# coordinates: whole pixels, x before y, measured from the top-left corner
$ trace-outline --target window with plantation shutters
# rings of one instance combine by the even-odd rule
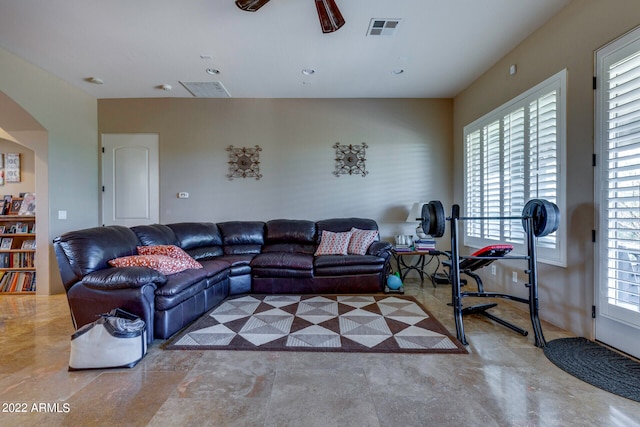
[[[527,201],[534,198],[544,198],[556,204],[564,212],[564,179],[562,163],[565,150],[565,123],[566,69],[477,120],[464,128],[465,145],[464,149],[465,183],[464,217],[520,217]],[[512,243],[518,252],[526,253],[526,239],[521,220],[486,219],[481,221],[464,221],[465,246],[481,247],[498,242]],[[537,240],[539,260],[558,265],[566,265],[564,238],[565,232],[561,226],[558,231]]]

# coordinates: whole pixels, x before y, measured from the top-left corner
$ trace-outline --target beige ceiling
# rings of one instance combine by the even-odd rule
[[[322,34],[313,0],[272,0],[257,12],[243,12],[231,0],[0,0],[0,46],[98,98],[167,97],[192,97],[180,82],[221,82],[233,98],[240,98],[453,97],[524,39],[567,5],[570,0],[335,0],[347,23],[335,33]],[[395,34],[390,36],[366,36],[371,18],[402,19]],[[105,83],[100,85],[87,82],[88,77],[100,77]],[[215,67],[221,74],[211,76],[204,71]],[[301,73],[306,67],[316,70],[310,77]],[[159,89],[162,84],[173,86],[169,92]],[[405,71],[397,76],[392,71],[401,69]]]

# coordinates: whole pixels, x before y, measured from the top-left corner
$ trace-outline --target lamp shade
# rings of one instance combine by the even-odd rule
[[[420,222],[420,219],[422,215],[422,206],[426,204],[428,202],[416,202],[418,203],[414,203],[407,217],[406,222]]]

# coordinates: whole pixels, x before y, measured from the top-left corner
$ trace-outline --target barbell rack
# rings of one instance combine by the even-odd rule
[[[457,338],[464,345],[468,345],[464,330],[463,315],[467,313],[481,312],[485,316],[525,336],[528,335],[527,331],[484,310],[495,306],[495,304],[486,305],[479,307],[468,307],[465,312],[462,302],[464,297],[498,298],[511,300],[528,305],[530,318],[537,347],[546,347],[546,342],[539,317],[539,306],[537,260],[536,236],[534,234],[534,215],[496,217],[492,216],[474,217],[460,217],[460,205],[452,205],[451,217],[445,218],[450,222],[451,230],[451,254],[450,279],[452,286],[452,304],[454,311]],[[461,256],[459,251],[458,230],[460,220],[466,221],[485,220],[522,220],[527,239],[527,255],[510,255],[485,257]],[[528,276],[528,281],[525,285],[528,289],[528,298],[524,298],[511,294],[496,292],[486,292],[479,277],[467,270],[463,273],[475,278],[479,289],[475,292],[461,290],[460,269],[460,262],[465,259],[524,260],[528,261],[528,269],[524,271]]]

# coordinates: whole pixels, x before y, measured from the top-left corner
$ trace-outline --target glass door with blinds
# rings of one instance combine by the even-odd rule
[[[595,325],[596,339],[640,358],[640,28],[596,51],[597,86],[596,91],[596,150],[597,154],[596,171],[596,213],[598,220],[598,233],[595,264],[596,268],[596,316]]]

